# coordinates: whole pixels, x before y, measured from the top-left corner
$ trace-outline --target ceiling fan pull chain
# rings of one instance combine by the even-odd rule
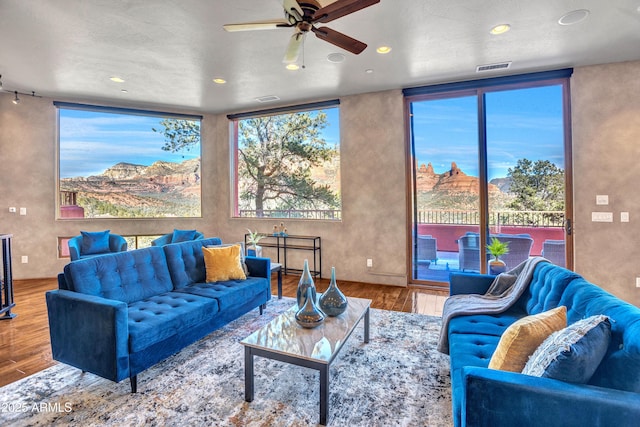
[[[302,69],[305,69],[305,45],[307,32],[303,34],[302,49]]]

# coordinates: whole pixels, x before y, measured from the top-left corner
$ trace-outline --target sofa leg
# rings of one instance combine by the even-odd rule
[[[264,308],[264,304],[262,305],[260,305],[259,308],[259,314],[262,315],[263,313]]]
[[[130,379],[131,389],[131,393],[136,393],[137,391],[137,376],[131,376]]]

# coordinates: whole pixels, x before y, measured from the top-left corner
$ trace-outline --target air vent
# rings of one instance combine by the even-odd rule
[[[477,66],[476,72],[483,72],[497,70],[509,69],[512,63],[513,62],[503,62],[505,63],[500,63],[492,64]]]
[[[255,99],[259,102],[261,102],[263,103],[276,101],[280,99],[278,96],[272,95],[267,95],[269,96],[265,96],[257,98]]]

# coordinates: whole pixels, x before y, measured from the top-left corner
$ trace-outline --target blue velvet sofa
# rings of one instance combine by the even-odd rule
[[[451,318],[448,333],[451,370],[453,417],[455,426],[525,427],[530,426],[638,426],[640,421],[640,309],[617,298],[573,272],[549,263],[543,262],[536,265],[530,286],[513,307],[498,315],[475,314]],[[609,316],[611,323],[611,341],[607,353],[588,384],[578,384],[487,368],[503,332],[514,322],[522,317],[543,312],[562,305],[567,307],[567,321],[570,325],[580,319],[599,314]],[[494,276],[466,273],[452,273],[450,279],[450,294],[484,294],[493,280]]]
[[[59,289],[46,293],[53,359],[117,382],[130,377],[132,393],[137,391],[137,374],[229,322],[256,308],[261,312],[271,296],[270,283],[270,260],[266,258],[245,257],[245,261],[249,272],[247,279],[207,283],[202,246],[221,245],[220,238],[205,239],[152,247],[79,260],[68,264],[58,277]]]

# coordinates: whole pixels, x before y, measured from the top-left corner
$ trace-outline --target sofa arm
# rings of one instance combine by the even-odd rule
[[[46,298],[53,359],[117,382],[129,376],[128,330],[128,317],[127,304],[121,301],[107,299],[66,290],[55,290],[46,292]]]
[[[270,263],[270,258],[263,258],[251,256],[246,256],[245,260],[250,276],[255,277],[261,277],[269,279],[271,278]]]
[[[488,289],[495,278],[493,275],[470,273],[465,273],[459,272],[459,273],[450,273],[450,295],[465,294],[485,294]]]
[[[601,426],[636,426],[640,417],[640,394],[636,393],[587,385],[574,384],[551,379],[528,376],[522,374],[477,367],[463,367],[462,426],[520,427],[539,426],[551,427],[558,426],[566,427]]]

